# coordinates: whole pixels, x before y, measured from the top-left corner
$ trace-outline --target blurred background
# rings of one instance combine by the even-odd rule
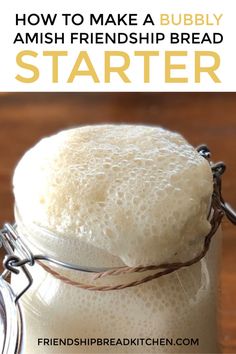
[[[212,152],[214,161],[223,160],[227,166],[227,170],[223,178],[223,195],[236,209],[236,94],[232,93],[20,93],[15,94],[0,94],[0,217],[0,224],[13,221],[13,200],[11,180],[15,165],[25,151],[43,137],[54,133],[59,130],[83,124],[91,124],[105,122],[116,122],[155,124],[181,133],[192,145],[196,146],[202,143],[207,143]],[[236,353],[236,228],[224,219],[223,225],[224,235],[222,257],[222,270],[220,275],[221,287],[220,326],[221,330],[220,337],[224,353]],[[0,259],[2,254],[0,249]]]

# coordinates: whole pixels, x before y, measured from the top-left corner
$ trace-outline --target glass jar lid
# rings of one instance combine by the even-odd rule
[[[13,353],[18,354],[22,353],[23,343],[23,319],[20,307],[18,302],[16,302],[16,297],[7,281],[6,282],[2,276],[0,278],[0,353],[5,354]]]

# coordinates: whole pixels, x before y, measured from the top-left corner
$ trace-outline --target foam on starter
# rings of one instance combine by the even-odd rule
[[[101,125],[84,127],[68,130],[42,140],[33,148],[26,153],[16,168],[14,179],[14,190],[16,202],[25,223],[35,223],[48,229],[60,236],[75,236],[88,243],[119,257],[126,264],[130,266],[152,264],[169,261],[177,254],[179,259],[183,259],[182,250],[189,245],[188,256],[195,254],[202,245],[202,237],[206,235],[210,228],[207,218],[207,212],[212,192],[212,174],[208,163],[180,135],[157,127],[122,125]]]
[[[24,155],[16,168],[13,181],[15,198],[20,217],[16,215],[19,231],[34,243],[36,253],[56,254],[57,258],[92,266],[137,265],[156,264],[178,260],[189,260],[202,249],[204,237],[210,230],[210,224],[207,219],[212,192],[212,174],[208,162],[180,135],[158,127],[130,125],[94,125],[67,130],[42,140]],[[33,285],[21,299],[26,319],[27,340],[25,353],[119,353],[218,353],[216,330],[217,258],[219,239],[216,235],[206,256],[196,264],[163,277],[132,288],[106,292],[88,291],[64,284],[36,265],[30,269],[34,279]],[[136,338],[199,338],[199,346],[170,346],[82,347],[36,346],[38,337],[81,338]],[[127,282],[134,280],[132,273],[120,276],[101,279],[100,283]],[[89,282],[89,275],[66,271],[68,277]],[[14,286],[23,289],[19,275],[13,277]],[[48,238],[45,229],[57,236]]]

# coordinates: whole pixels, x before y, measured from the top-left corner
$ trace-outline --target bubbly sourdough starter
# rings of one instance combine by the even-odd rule
[[[17,167],[14,177],[14,190],[18,212],[15,217],[20,231],[36,253],[46,253],[64,261],[93,266],[147,265],[193,258],[202,248],[204,236],[209,232],[210,226],[207,217],[212,191],[212,175],[208,163],[179,135],[156,127],[103,125],[69,130],[43,140],[24,156]],[[34,284],[22,299],[26,323],[27,340],[25,353],[85,353],[218,353],[216,328],[218,253],[220,238],[216,234],[207,256],[195,265],[133,288],[106,292],[88,291],[64,284],[47,273],[37,265],[31,268]],[[178,338],[200,339],[198,346],[82,346],[38,346],[38,338],[168,338],[174,341]],[[143,275],[130,274],[97,280],[97,284],[114,284],[129,282]],[[87,283],[94,282],[89,275],[59,269],[62,273]],[[19,275],[13,278],[14,286],[21,288],[23,280]]]

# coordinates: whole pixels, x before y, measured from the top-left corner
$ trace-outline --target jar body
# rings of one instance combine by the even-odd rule
[[[217,311],[218,293],[219,253],[221,241],[221,232],[219,229],[212,239],[210,248],[205,257],[198,263],[146,283],[130,288],[120,290],[103,292],[85,290],[64,283],[54,277],[37,264],[29,269],[34,280],[33,284],[21,300],[26,328],[26,343],[25,354],[38,353],[158,353],[219,353],[217,326]],[[88,283],[92,279],[86,274],[75,274],[68,270],[65,274]],[[14,288],[22,288],[23,279],[18,275],[11,278]],[[127,274],[119,279],[122,283],[132,281],[132,275]],[[36,245],[33,251],[37,253],[49,253],[47,249],[37,249]],[[96,339],[100,338],[104,342],[88,343],[92,338]],[[111,339],[119,340],[123,343],[111,344]],[[107,339],[110,341],[105,343],[103,339]],[[141,338],[147,340],[141,342]],[[131,339],[135,340],[131,344]],[[56,269],[60,272],[61,268]],[[112,279],[107,281],[116,281]]]

